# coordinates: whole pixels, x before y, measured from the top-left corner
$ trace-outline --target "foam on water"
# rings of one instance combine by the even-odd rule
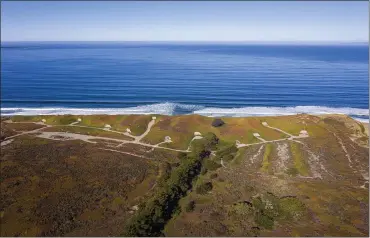
[[[67,114],[84,115],[109,114],[107,115],[132,114],[158,114],[167,115],[184,114],[188,114],[203,108],[202,106],[184,104],[168,103],[160,103],[156,104],[146,105],[141,106],[122,108],[62,108],[64,107],[58,108],[1,108],[1,116],[22,115],[63,115]]]
[[[193,112],[200,115],[213,116],[228,116],[235,117],[258,116],[265,116],[284,115],[288,115],[301,114],[301,113],[317,115],[324,114],[341,114],[363,116],[369,116],[369,109],[351,108],[345,107],[341,108],[337,108],[320,106],[296,106],[294,107],[253,107],[231,108],[206,108],[199,110]]]
[[[262,116],[293,115],[302,113],[315,115],[326,114],[343,114],[348,115],[361,122],[369,122],[369,109],[353,108],[346,107],[338,108],[318,106],[307,106],[285,107],[252,107],[230,108],[215,108],[196,105],[172,103],[167,102],[165,103],[161,103],[134,107],[120,108],[39,108],[1,108],[1,116],[24,115],[63,115],[68,114],[83,115],[106,114],[110,115],[129,114],[157,114],[168,115],[191,114],[197,114],[212,117],[239,117]]]

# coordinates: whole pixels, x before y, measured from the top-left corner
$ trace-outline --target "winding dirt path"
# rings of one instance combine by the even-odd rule
[[[254,145],[270,143],[271,142],[275,142],[289,140],[305,138],[310,137],[307,135],[300,135],[296,136],[292,135],[291,134],[284,131],[278,128],[270,126],[265,122],[263,122],[262,125],[268,128],[276,130],[281,132],[289,136],[288,138],[279,139],[273,140],[265,140],[259,136],[260,137],[255,137],[262,141],[262,142],[255,143],[245,144],[240,143],[236,145],[238,149],[239,148],[240,148]]]
[[[97,139],[110,141],[121,142],[118,146],[125,144],[136,144],[148,147],[168,150],[180,152],[186,152],[184,153],[190,152],[189,148],[186,150],[175,149],[164,147],[158,146],[161,144],[170,142],[168,141],[161,142],[155,145],[148,144],[146,143],[140,142],[150,131],[152,127],[155,123],[155,119],[152,119],[148,124],[146,131],[142,135],[138,136],[133,136],[128,133],[111,130],[103,128],[87,126],[78,125],[72,123],[68,125],[49,125],[39,122],[16,122],[8,121],[5,123],[31,123],[41,125],[45,126],[44,127],[29,131],[5,138],[1,145],[2,146],[9,144],[13,141],[9,139],[11,139],[22,135],[29,134],[33,134],[38,133],[35,135],[37,137],[54,140],[81,140],[90,143],[98,143],[90,140]],[[125,135],[127,134],[135,140],[131,141],[106,137],[94,136],[74,133],[66,132],[47,132],[41,131],[46,128],[58,127],[60,126],[81,127],[85,128],[96,129],[106,131],[113,132]],[[196,135],[194,139],[199,139]]]
[[[261,145],[256,154],[254,154],[250,159],[250,161],[253,165],[254,163],[254,162],[261,153],[264,147],[264,145]]]
[[[121,151],[112,149],[104,148],[99,148],[97,149],[103,150],[115,152],[123,154],[125,154],[141,158],[145,159],[149,159],[149,160],[153,158],[151,158],[135,154],[128,152]]]
[[[266,127],[280,132],[289,136],[290,137],[296,137],[294,136],[293,135],[278,128],[274,127],[268,125],[267,122],[263,122],[262,125]]]
[[[131,135],[130,133],[117,131],[105,128],[94,127],[88,126],[78,125],[79,121],[72,123],[68,125],[48,125],[44,123],[40,122],[18,122],[6,121],[6,123],[32,123],[45,126],[44,127],[29,131],[5,138],[5,139],[1,144],[1,146],[11,143],[12,142],[7,140],[23,135],[28,134],[33,134],[38,133],[34,136],[54,140],[69,140],[73,139],[80,140],[90,143],[98,143],[90,140],[96,139],[120,142],[120,143],[117,147],[126,144],[135,144],[153,148],[156,148],[174,151],[181,152],[190,152],[191,144],[194,140],[200,139],[203,137],[198,135],[193,137],[189,144],[188,148],[185,150],[175,149],[164,147],[158,146],[164,143],[170,143],[170,141],[161,142],[155,145],[140,142],[150,131],[152,127],[155,123],[155,118],[153,118],[148,124],[146,131],[142,135],[138,136]],[[63,126],[78,127],[94,129],[102,130],[116,133],[125,135],[135,139],[131,141],[106,137],[94,136],[73,133],[65,132],[43,132],[42,130],[46,128],[58,127]],[[248,146],[261,144],[262,145],[266,143],[273,142],[288,140],[292,140],[294,138],[303,138],[308,136],[294,136],[279,129],[274,127],[268,126],[267,123],[263,123],[263,125],[269,128],[277,130],[290,136],[290,138],[286,138],[268,141],[261,138],[259,139],[263,142],[258,143],[246,144],[237,144],[237,148]],[[222,161],[222,165],[224,166]]]

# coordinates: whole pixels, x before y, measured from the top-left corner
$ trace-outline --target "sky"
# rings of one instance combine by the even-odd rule
[[[253,1],[215,1],[211,2],[161,1],[146,2],[112,1],[81,2],[73,1],[6,2],[1,1],[1,41],[190,41],[261,42],[368,42],[369,32],[369,5],[368,1],[360,2],[342,1],[320,2],[298,1],[287,2]]]

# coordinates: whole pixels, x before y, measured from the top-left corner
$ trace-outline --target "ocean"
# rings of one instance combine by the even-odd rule
[[[252,116],[285,115],[300,113],[320,114],[331,113],[347,114],[358,120],[369,121],[369,46],[364,44],[348,45],[289,45],[198,43],[154,43],[133,42],[129,43],[107,42],[100,42],[16,43],[1,43],[1,115],[74,114],[160,114],[173,115],[194,113],[209,116]]]

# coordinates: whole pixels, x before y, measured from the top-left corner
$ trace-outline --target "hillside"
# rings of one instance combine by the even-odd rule
[[[1,119],[1,192],[0,196],[1,236],[110,236],[129,235],[152,236],[156,235],[175,236],[369,236],[368,208],[369,148],[368,128],[347,116],[339,115],[316,116],[301,114],[292,116],[233,118],[221,118],[225,124],[219,127],[211,126],[214,118],[195,115],[169,116],[157,115],[113,115],[17,116]]]

